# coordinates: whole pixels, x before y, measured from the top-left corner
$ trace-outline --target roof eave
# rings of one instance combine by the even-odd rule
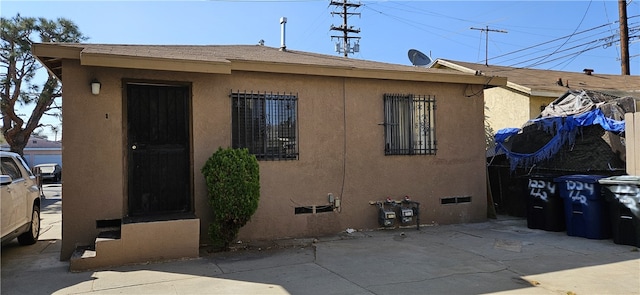
[[[231,74],[231,63],[228,61],[209,61],[185,59],[175,59],[151,57],[132,56],[97,53],[90,53],[82,52],[80,58],[80,64],[86,66],[93,66],[119,68],[154,70],[176,71],[185,72],[207,73],[220,74]]]
[[[311,75],[341,77],[372,79],[382,79],[427,82],[438,82],[472,84],[491,86],[504,86],[507,82],[505,77],[493,77],[469,75],[464,75],[452,73],[413,71],[408,71],[368,68],[344,67],[336,66],[314,65],[306,65],[271,62],[245,61],[235,60],[232,63],[232,70],[237,71],[246,71],[290,74]]]
[[[357,67],[329,65],[288,63],[284,62],[244,60],[238,59],[201,60],[180,58],[166,58],[132,55],[122,55],[100,52],[88,52],[80,46],[61,46],[57,44],[39,43],[33,45],[32,52],[58,79],[62,80],[62,59],[78,59],[81,65],[86,66],[172,71],[221,74],[231,74],[231,71],[246,71],[289,74],[312,75],[355,78],[429,82],[454,83],[480,85],[487,87],[503,86],[507,85],[507,77],[472,75],[467,74],[474,72],[464,71],[466,74],[451,72],[401,70],[403,69],[380,69],[373,67]]]
[[[564,89],[566,90],[559,91],[539,90],[534,90],[530,92],[531,97],[532,96],[545,97],[556,98],[563,95],[569,89]]]
[[[453,63],[446,60],[440,59],[436,59],[436,60],[431,66],[431,68],[443,68],[443,67],[455,70],[466,73],[477,73],[477,71],[476,70]]]
[[[54,44],[38,43],[31,46],[31,52],[45,67],[45,68],[59,80],[62,81],[62,59],[79,59],[82,48],[76,47],[61,46]]]

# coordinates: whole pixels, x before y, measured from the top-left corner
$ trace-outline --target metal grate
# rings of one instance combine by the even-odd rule
[[[471,196],[460,196],[458,197],[451,197],[441,198],[440,200],[442,205],[453,204],[470,203],[471,201]]]
[[[232,144],[234,148],[246,148],[260,160],[294,160],[298,158],[297,128],[297,94],[291,94],[247,92],[231,92],[232,104]]]
[[[436,155],[435,115],[436,105],[435,97],[430,95],[424,96],[408,94],[384,94],[384,101],[385,151],[385,155]]]

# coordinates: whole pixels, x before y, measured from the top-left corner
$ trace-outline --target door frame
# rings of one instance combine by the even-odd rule
[[[188,88],[187,107],[188,120],[187,124],[188,132],[189,155],[188,159],[189,163],[189,185],[190,211],[187,215],[191,218],[195,215],[194,182],[193,137],[193,91],[191,82],[183,81],[174,81],[160,80],[123,78],[121,82],[122,86],[122,130],[123,138],[122,142],[123,156],[123,200],[123,217],[133,222],[138,219],[148,220],[149,216],[137,217],[129,217],[129,162],[130,156],[128,126],[128,96],[127,94],[129,85],[140,85],[166,87],[184,87]],[[158,219],[166,219],[166,215],[158,215]],[[185,214],[179,214],[178,218]],[[186,216],[181,218],[188,218]]]

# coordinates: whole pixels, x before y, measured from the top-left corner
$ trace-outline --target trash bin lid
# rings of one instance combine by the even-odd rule
[[[605,185],[633,185],[640,186],[640,176],[632,175],[623,175],[619,176],[615,176],[604,178],[598,180],[599,183]]]
[[[599,179],[601,179],[605,177],[606,176],[598,175],[583,175],[579,174],[577,175],[568,175],[555,178],[554,179],[555,182],[574,181],[576,181],[584,183],[597,183]]]

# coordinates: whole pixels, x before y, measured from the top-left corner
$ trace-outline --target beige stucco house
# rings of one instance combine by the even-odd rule
[[[632,94],[640,95],[640,75],[623,75],[599,74],[596,69],[585,69],[583,73],[550,70],[530,69],[472,63],[442,59],[438,59],[432,63],[431,68],[449,69],[467,73],[476,73],[482,75],[507,77],[508,80],[506,86],[490,88],[484,91],[486,106],[487,123],[495,131],[505,128],[520,127],[529,120],[537,117],[543,108],[551,102],[566,93],[567,89],[586,89],[594,91],[598,91],[617,96],[624,96]]]
[[[483,88],[507,85],[505,78],[360,60],[261,46],[170,46],[71,44],[34,44],[33,53],[62,81],[64,97],[64,122],[63,161],[65,169],[61,260],[71,259],[71,267],[78,270],[114,264],[197,256],[199,245],[209,243],[207,230],[212,214],[208,205],[207,190],[200,169],[218,147],[246,147],[260,159],[261,193],[259,207],[252,219],[240,232],[240,240],[252,240],[318,236],[338,233],[348,228],[369,229],[379,228],[377,207],[368,203],[390,197],[397,200],[407,196],[420,203],[421,224],[434,224],[474,222],[486,219],[486,175],[483,124]],[[91,82],[101,89],[92,94]]]

